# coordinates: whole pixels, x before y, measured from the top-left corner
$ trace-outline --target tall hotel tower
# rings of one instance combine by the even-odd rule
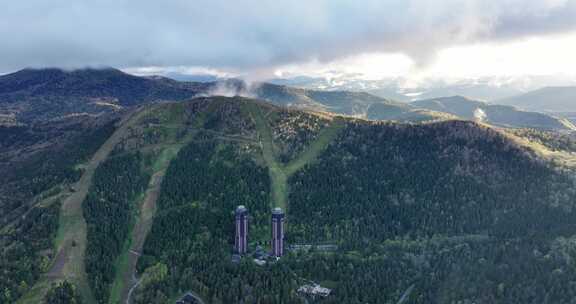
[[[235,231],[235,247],[236,253],[241,254],[245,254],[247,251],[247,245],[248,223],[248,211],[245,206],[241,205],[236,208],[235,214],[235,222],[236,226]]]
[[[279,208],[274,208],[272,212],[272,255],[276,257],[281,257],[284,252],[284,224],[283,226],[284,220],[284,212]]]

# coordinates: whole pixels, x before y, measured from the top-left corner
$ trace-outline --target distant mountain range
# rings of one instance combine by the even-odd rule
[[[364,92],[338,91],[330,91],[312,90],[296,88],[271,84],[263,83],[254,90],[254,97],[268,101],[278,105],[290,106],[299,108],[316,110],[368,118],[368,119],[381,120],[413,121],[432,120],[445,117],[440,113],[418,109],[406,104],[383,98]]]
[[[491,104],[486,102],[470,99],[460,96],[448,97],[415,101],[410,104],[416,107],[427,109],[434,111],[449,113],[465,119],[480,121],[497,126],[507,127],[524,128],[557,129],[563,129],[576,130],[576,127],[570,122],[563,118],[557,118],[543,113],[523,111],[513,106]]]
[[[576,86],[567,86],[565,87],[547,87],[509,98],[499,100],[498,103],[517,106],[522,108],[536,111],[555,112],[576,112]]]
[[[492,105],[484,102],[458,97],[423,100],[411,103],[400,102],[363,92],[336,90],[327,91],[298,88],[273,83],[249,83],[236,79],[205,82],[179,81],[159,76],[142,77],[131,75],[115,69],[87,69],[68,71],[57,69],[26,69],[0,77],[0,123],[13,124],[60,119],[67,116],[89,115],[94,116],[138,105],[166,101],[180,101],[201,96],[241,96],[261,99],[278,105],[302,109],[347,115],[377,120],[392,120],[404,122],[414,122],[453,119],[481,120],[494,125],[509,127],[523,127],[564,130],[574,128],[567,121],[545,114],[521,111],[513,107]]]
[[[482,77],[457,79],[427,78],[414,80],[409,78],[397,77],[392,77],[376,80],[368,80],[356,74],[343,74],[341,75],[330,75],[330,77],[297,77],[271,80],[274,83],[310,89],[355,91],[367,92],[378,96],[404,102],[408,102],[423,99],[428,99],[459,95],[474,99],[494,102],[498,100],[515,96],[545,87],[554,86],[576,86],[576,79],[565,76],[548,76],[532,75],[522,76]]]
[[[389,100],[366,93],[357,92],[309,90],[266,83],[251,84],[238,80],[223,80],[211,82],[186,82],[158,76],[146,77],[133,76],[114,69],[87,69],[72,71],[65,71],[57,69],[45,69],[39,70],[28,69],[0,77],[0,116],[24,122],[37,120],[56,119],[68,115],[88,114],[95,115],[145,103],[164,101],[178,101],[200,96],[220,95],[225,96],[245,96],[259,98],[278,105],[357,116],[366,116],[372,119],[391,119],[404,120],[409,117],[415,117],[419,120],[435,119],[437,115],[420,111],[411,113],[416,110],[407,105]],[[380,110],[370,114],[366,113],[375,106],[384,106],[392,112],[384,113]]]

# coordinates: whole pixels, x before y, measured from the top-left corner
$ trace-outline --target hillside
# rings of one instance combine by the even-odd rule
[[[520,264],[513,257],[523,250],[533,250],[533,234],[538,235],[538,247],[552,248],[570,225],[570,216],[544,202],[568,206],[571,202],[558,197],[556,192],[573,188],[571,179],[550,169],[532,152],[493,130],[467,122],[448,122],[416,126],[370,123],[352,120],[331,122],[326,118],[310,125],[311,137],[291,131],[305,123],[299,119],[286,119],[298,112],[282,114],[274,107],[230,104],[222,100],[229,114],[242,117],[238,134],[230,126],[231,121],[219,115],[204,124],[209,130],[246,138],[241,142],[229,142],[205,134],[201,141],[184,147],[168,168],[158,202],[161,216],[157,217],[144,247],[144,255],[139,268],[151,272],[178,267],[182,273],[168,273],[166,280],[178,282],[171,288],[184,289],[190,286],[207,300],[237,303],[241,299],[269,299],[275,295],[281,297],[274,302],[300,302],[298,296],[291,293],[302,279],[326,282],[347,293],[337,293],[327,302],[379,301],[394,302],[414,283],[416,291],[412,300],[423,303],[438,302],[447,303],[465,299],[490,302],[491,297],[502,296],[507,303],[533,286],[524,272],[532,272],[541,267],[549,267],[550,275],[540,275],[538,280],[553,281],[552,271],[564,263],[559,259],[550,266],[534,257]],[[287,191],[288,227],[287,241],[292,244],[337,244],[341,250],[339,254],[301,253],[287,257],[279,264],[262,269],[248,262],[237,268],[230,268],[228,263],[232,222],[220,227],[236,204],[225,199],[229,196],[243,197],[242,202],[253,212],[252,245],[266,245],[266,209],[279,202],[263,199],[269,195],[275,199],[276,171],[286,174]],[[313,146],[325,129],[335,123],[343,123],[337,134],[314,161],[289,175],[290,159],[299,159],[297,152],[283,163],[275,150],[287,143],[289,138],[310,138],[303,147]],[[148,284],[136,298],[141,302],[153,301],[157,295],[147,291],[160,289],[166,296],[172,292],[159,280]],[[467,276],[484,267],[469,263],[481,259],[496,266],[480,273],[480,283]],[[491,283],[493,272],[505,263],[509,268],[497,283]],[[490,294],[491,284],[507,285],[509,294]],[[261,114],[272,134],[279,132],[294,135],[269,137],[258,118]],[[263,288],[275,275],[290,278],[282,283]],[[268,176],[260,169],[268,167],[272,183],[267,187]],[[246,295],[233,292],[234,286],[250,292]],[[536,186],[537,179],[550,181],[546,186]],[[257,139],[261,146],[250,144],[249,138]],[[516,245],[511,247],[506,244],[511,239],[517,239]],[[477,292],[461,293],[457,291],[476,288]],[[205,254],[188,254],[209,249]],[[445,266],[449,263],[458,265],[453,269]],[[198,177],[187,172],[203,172]],[[346,271],[339,265],[351,265]],[[267,159],[266,153],[272,153],[272,160]],[[552,250],[542,254],[557,255]],[[178,231],[197,231],[183,234]],[[549,297],[562,296],[560,292]]]
[[[496,126],[510,128],[535,128],[545,130],[575,130],[573,124],[567,119],[555,117],[549,114],[536,112],[524,111],[512,106],[492,104],[459,96],[435,98],[415,101],[410,103],[398,102],[363,92],[345,91],[325,91],[299,88],[267,83],[248,83],[238,80],[228,80],[209,83],[208,95],[245,96],[265,100],[277,105],[300,109],[328,112],[376,120],[392,120],[402,122],[415,122],[457,119],[477,120],[475,113],[477,109],[483,110],[483,121]],[[569,117],[559,113],[558,117]]]
[[[394,120],[404,122],[412,122],[434,120],[446,118],[442,114],[422,111],[404,103],[398,102],[362,92],[344,91],[333,91],[311,90],[267,83],[255,83],[249,84],[239,80],[229,80],[210,83],[209,95],[242,96],[256,98],[267,101],[276,105],[298,109],[319,111],[378,120]]]
[[[541,89],[505,99],[499,100],[496,102],[503,104],[516,106],[524,109],[545,112],[576,112],[576,87],[546,87]]]
[[[114,132],[119,118],[115,114],[98,120],[91,117],[76,117],[65,121],[47,122],[30,126],[0,127],[0,198],[0,246],[1,250],[0,255],[0,285],[5,292],[0,299],[0,303],[13,303],[19,298],[45,273],[51,268],[52,262],[57,259],[60,234],[61,229],[75,230],[75,221],[70,221],[66,214],[70,208],[64,201],[78,190],[74,184],[86,171],[86,163]],[[31,301],[27,303],[38,303],[38,301]]]
[[[461,96],[448,97],[424,100],[420,100],[410,103],[415,107],[441,112],[450,113],[465,119],[480,121],[497,126],[519,128],[534,128],[548,130],[576,130],[576,128],[571,123],[564,119],[557,118],[543,113],[522,111],[512,106],[508,106],[486,103],[486,102],[469,99]]]
[[[399,87],[398,83],[384,88],[371,89],[368,92],[377,96],[388,98],[392,98],[404,102],[410,102],[422,99],[432,99],[450,96],[467,96],[474,99],[489,100],[491,101],[521,94],[523,91],[510,85],[495,85],[470,82],[472,83],[453,84],[435,83],[431,83],[426,86],[407,89]]]
[[[521,94],[530,88],[546,86],[552,83],[571,83],[573,82],[562,77],[539,76],[505,77],[496,76],[464,78],[447,80],[440,78],[420,78],[417,83],[408,77],[393,77],[370,80],[350,74],[343,74],[339,75],[332,75],[328,78],[322,77],[315,77],[297,76],[293,78],[272,79],[272,83],[311,89],[323,90],[358,91],[366,92],[380,97],[405,102],[409,102],[419,99],[430,99],[458,95],[468,96],[475,99],[488,100],[497,100]]]
[[[243,81],[231,79],[204,83],[194,82],[182,82],[163,77],[139,77],[109,68],[107,69],[87,69],[68,71],[57,69],[26,69],[8,75],[0,76],[0,125],[10,126],[65,119],[81,115],[97,116],[129,109],[144,104],[172,101],[180,101],[199,96],[243,96],[257,98],[281,106],[299,109],[326,112],[376,120],[392,120],[402,122],[416,122],[445,120],[461,118],[466,119],[474,119],[474,112],[478,107],[488,115],[486,122],[503,127],[525,127],[564,130],[573,128],[567,120],[557,119],[545,114],[521,111],[511,107],[491,105],[459,97],[441,98],[410,103],[402,103],[361,92],[311,90],[266,83],[247,83]]]
[[[97,115],[117,111],[126,107],[157,101],[182,100],[195,96],[199,91],[205,89],[203,84],[179,82],[164,78],[151,78],[139,77],[127,74],[115,69],[85,69],[69,71],[58,69],[26,69],[8,75],[0,76],[0,114],[14,116],[18,122],[28,123],[34,121],[54,119],[73,115],[86,114]]]
[[[5,125],[59,119],[76,115],[87,114],[95,116],[116,111],[143,104],[162,101],[181,101],[196,96],[245,96],[258,98],[282,106],[370,118],[409,121],[433,120],[439,118],[437,114],[416,111],[405,104],[396,102],[365,93],[342,91],[326,91],[308,90],[266,83],[247,83],[243,81],[231,79],[204,83],[178,81],[163,77],[140,77],[128,74],[112,68],[104,69],[85,69],[69,71],[57,69],[26,69],[0,77],[0,124]],[[382,106],[386,106],[386,112],[382,112]]]
[[[15,211],[26,207],[26,202],[35,196],[67,180],[75,180],[83,169],[77,165],[87,160],[114,130],[116,122],[120,115],[111,115],[99,119],[83,116],[75,117],[62,121],[54,121],[31,125],[13,126],[0,126],[0,169],[3,173],[0,178],[0,224],[6,219],[18,215]]]
[[[416,122],[455,118],[438,113],[427,111],[422,111],[404,103],[398,102],[362,92],[338,91],[323,91],[298,89],[273,85],[264,84],[257,89],[256,97],[280,105],[288,105],[303,109],[309,109],[347,115],[376,120],[393,120],[403,122]]]
[[[528,133],[505,133],[473,122],[452,121],[418,124],[383,123],[287,109],[246,98],[204,97],[185,102],[156,104],[126,114],[96,141],[99,147],[89,149],[94,157],[67,158],[64,167],[84,162],[83,170],[68,179],[54,179],[49,187],[60,185],[48,194],[54,200],[33,200],[31,215],[2,228],[3,265],[0,287],[11,292],[1,294],[0,303],[9,303],[23,295],[21,303],[36,303],[46,294],[54,294],[52,283],[68,280],[76,287],[66,292],[82,297],[86,303],[124,303],[128,296],[137,303],[170,303],[185,291],[193,291],[207,303],[265,302],[270,303],[304,303],[296,288],[311,280],[334,290],[324,303],[395,303],[404,295],[410,303],[519,303],[568,302],[572,295],[570,282],[575,280],[573,244],[574,203],[576,196],[572,162],[559,163],[554,151],[568,158],[576,145],[571,138],[533,130]],[[249,248],[269,247],[269,210],[276,205],[286,209],[286,245],[331,245],[337,251],[293,250],[279,261],[258,267],[248,256],[237,265],[231,262],[233,228],[232,211],[241,203],[251,211]],[[31,226],[30,219],[42,225]]]

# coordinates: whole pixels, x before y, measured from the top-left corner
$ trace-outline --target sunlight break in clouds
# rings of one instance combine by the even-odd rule
[[[38,67],[54,66],[61,67],[108,66],[127,68],[160,67],[200,67],[232,74],[250,74],[259,78],[274,72],[275,68],[313,63],[323,64],[359,58],[359,66],[367,66],[366,54],[389,54],[408,57],[387,64],[377,61],[369,65],[380,67],[386,65],[394,73],[406,72],[406,62],[412,61],[409,70],[424,70],[434,64],[438,51],[442,62],[442,50],[484,43],[497,45],[532,37],[543,37],[570,32],[576,29],[576,0],[500,0],[496,1],[476,0],[281,0],[273,1],[251,0],[226,1],[222,0],[102,0],[98,1],[76,0],[28,0],[5,3],[0,11],[0,71],[16,70],[27,66]],[[367,77],[373,77],[375,71],[365,68]]]

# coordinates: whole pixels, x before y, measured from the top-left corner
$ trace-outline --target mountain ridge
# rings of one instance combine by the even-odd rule
[[[548,112],[555,112],[559,113],[564,112],[576,112],[576,86],[549,86],[523,94],[504,99],[498,100],[499,103],[513,105],[522,108],[539,111]]]
[[[436,111],[450,113],[462,118],[480,121],[498,126],[506,127],[525,128],[535,128],[553,130],[562,130],[575,131],[576,127],[566,119],[558,118],[543,113],[524,111],[512,106],[493,104],[483,101],[475,100],[462,96],[446,97],[415,101],[411,103],[414,106]]]
[[[342,115],[328,115],[287,108],[250,98],[213,96],[146,105],[127,113],[96,142],[113,144],[99,144],[97,162],[82,166],[64,163],[85,176],[82,181],[93,181],[75,192],[68,187],[78,178],[52,180],[60,186],[38,198],[40,203],[69,216],[57,226],[58,244],[73,239],[78,245],[53,248],[47,245],[28,251],[35,265],[40,265],[41,252],[50,252],[44,259],[58,260],[51,272],[70,279],[84,296],[93,293],[99,302],[122,301],[135,268],[143,283],[132,291],[135,303],[162,303],[177,295],[177,290],[194,290],[201,298],[233,303],[248,299],[266,299],[278,293],[285,303],[301,303],[295,290],[306,280],[328,282],[335,293],[326,300],[336,303],[383,299],[394,302],[401,291],[414,284],[418,296],[428,303],[440,295],[454,302],[495,296],[496,284],[489,279],[497,273],[509,287],[524,292],[534,287],[524,270],[563,268],[569,282],[574,272],[566,260],[540,261],[536,256],[521,264],[516,258],[519,248],[532,252],[534,246],[555,257],[568,246],[559,242],[572,223],[570,173],[576,162],[561,164],[548,153],[547,147],[564,148],[569,137],[539,150],[513,137],[536,138],[546,144],[550,140],[538,133],[506,135],[508,131],[467,120],[453,120],[418,124],[368,120]],[[239,266],[230,262],[233,221],[230,213],[238,203],[246,205],[251,212],[250,247],[267,246],[269,237],[269,209],[280,204],[287,211],[286,244],[334,244],[337,251],[327,255],[322,252],[294,252],[261,268],[245,257]],[[0,259],[11,265],[9,277],[0,277],[18,297],[21,260],[19,254]],[[37,283],[23,299],[39,299],[50,289],[51,276],[37,277],[26,282],[30,286]],[[69,213],[51,200],[87,194],[81,212]],[[470,292],[476,283],[457,269],[473,271],[486,287]],[[292,278],[270,288],[257,288],[279,275]],[[14,247],[29,242],[10,235],[0,239]],[[138,255],[132,255],[125,244],[140,243],[145,240]],[[475,261],[482,259],[495,265],[490,271],[482,271]],[[50,235],[36,235],[38,244],[53,244]],[[235,278],[248,278],[241,285],[245,293],[236,293]],[[142,208],[135,198],[156,193]],[[13,231],[32,238],[24,223]],[[74,273],[75,265],[86,264],[87,275]],[[548,281],[555,277],[543,271],[537,278]],[[130,231],[132,221],[148,227]],[[84,226],[67,226],[65,221],[88,223]],[[451,290],[456,275],[461,292]],[[161,185],[154,181],[151,176],[163,176]],[[549,293],[555,299],[563,299],[559,293]],[[456,264],[456,268],[444,268],[445,263]],[[76,252],[86,247],[84,258]],[[19,180],[23,186],[32,180]],[[321,264],[323,272],[312,266]],[[567,287],[561,283],[555,291]],[[510,300],[515,293],[503,296]]]
[[[226,96],[244,96],[257,98],[281,106],[360,117],[376,120],[394,120],[402,122],[415,122],[454,119],[458,117],[466,119],[476,119],[470,112],[432,104],[422,101],[407,103],[398,102],[363,92],[310,90],[268,83],[251,83],[236,79],[221,80],[212,82],[183,82],[160,76],[141,77],[128,74],[116,69],[110,68],[97,69],[91,68],[67,71],[53,68],[47,69],[26,69],[10,74],[0,76],[0,123],[9,124],[29,123],[40,120],[60,119],[69,115],[101,115],[144,104],[171,101],[183,101],[193,97],[221,95]],[[490,110],[490,119],[485,122],[505,127],[530,127],[563,130],[573,129],[570,123],[539,113],[522,112],[510,107],[484,104],[467,99],[467,102]],[[449,100],[440,98],[435,100]]]

